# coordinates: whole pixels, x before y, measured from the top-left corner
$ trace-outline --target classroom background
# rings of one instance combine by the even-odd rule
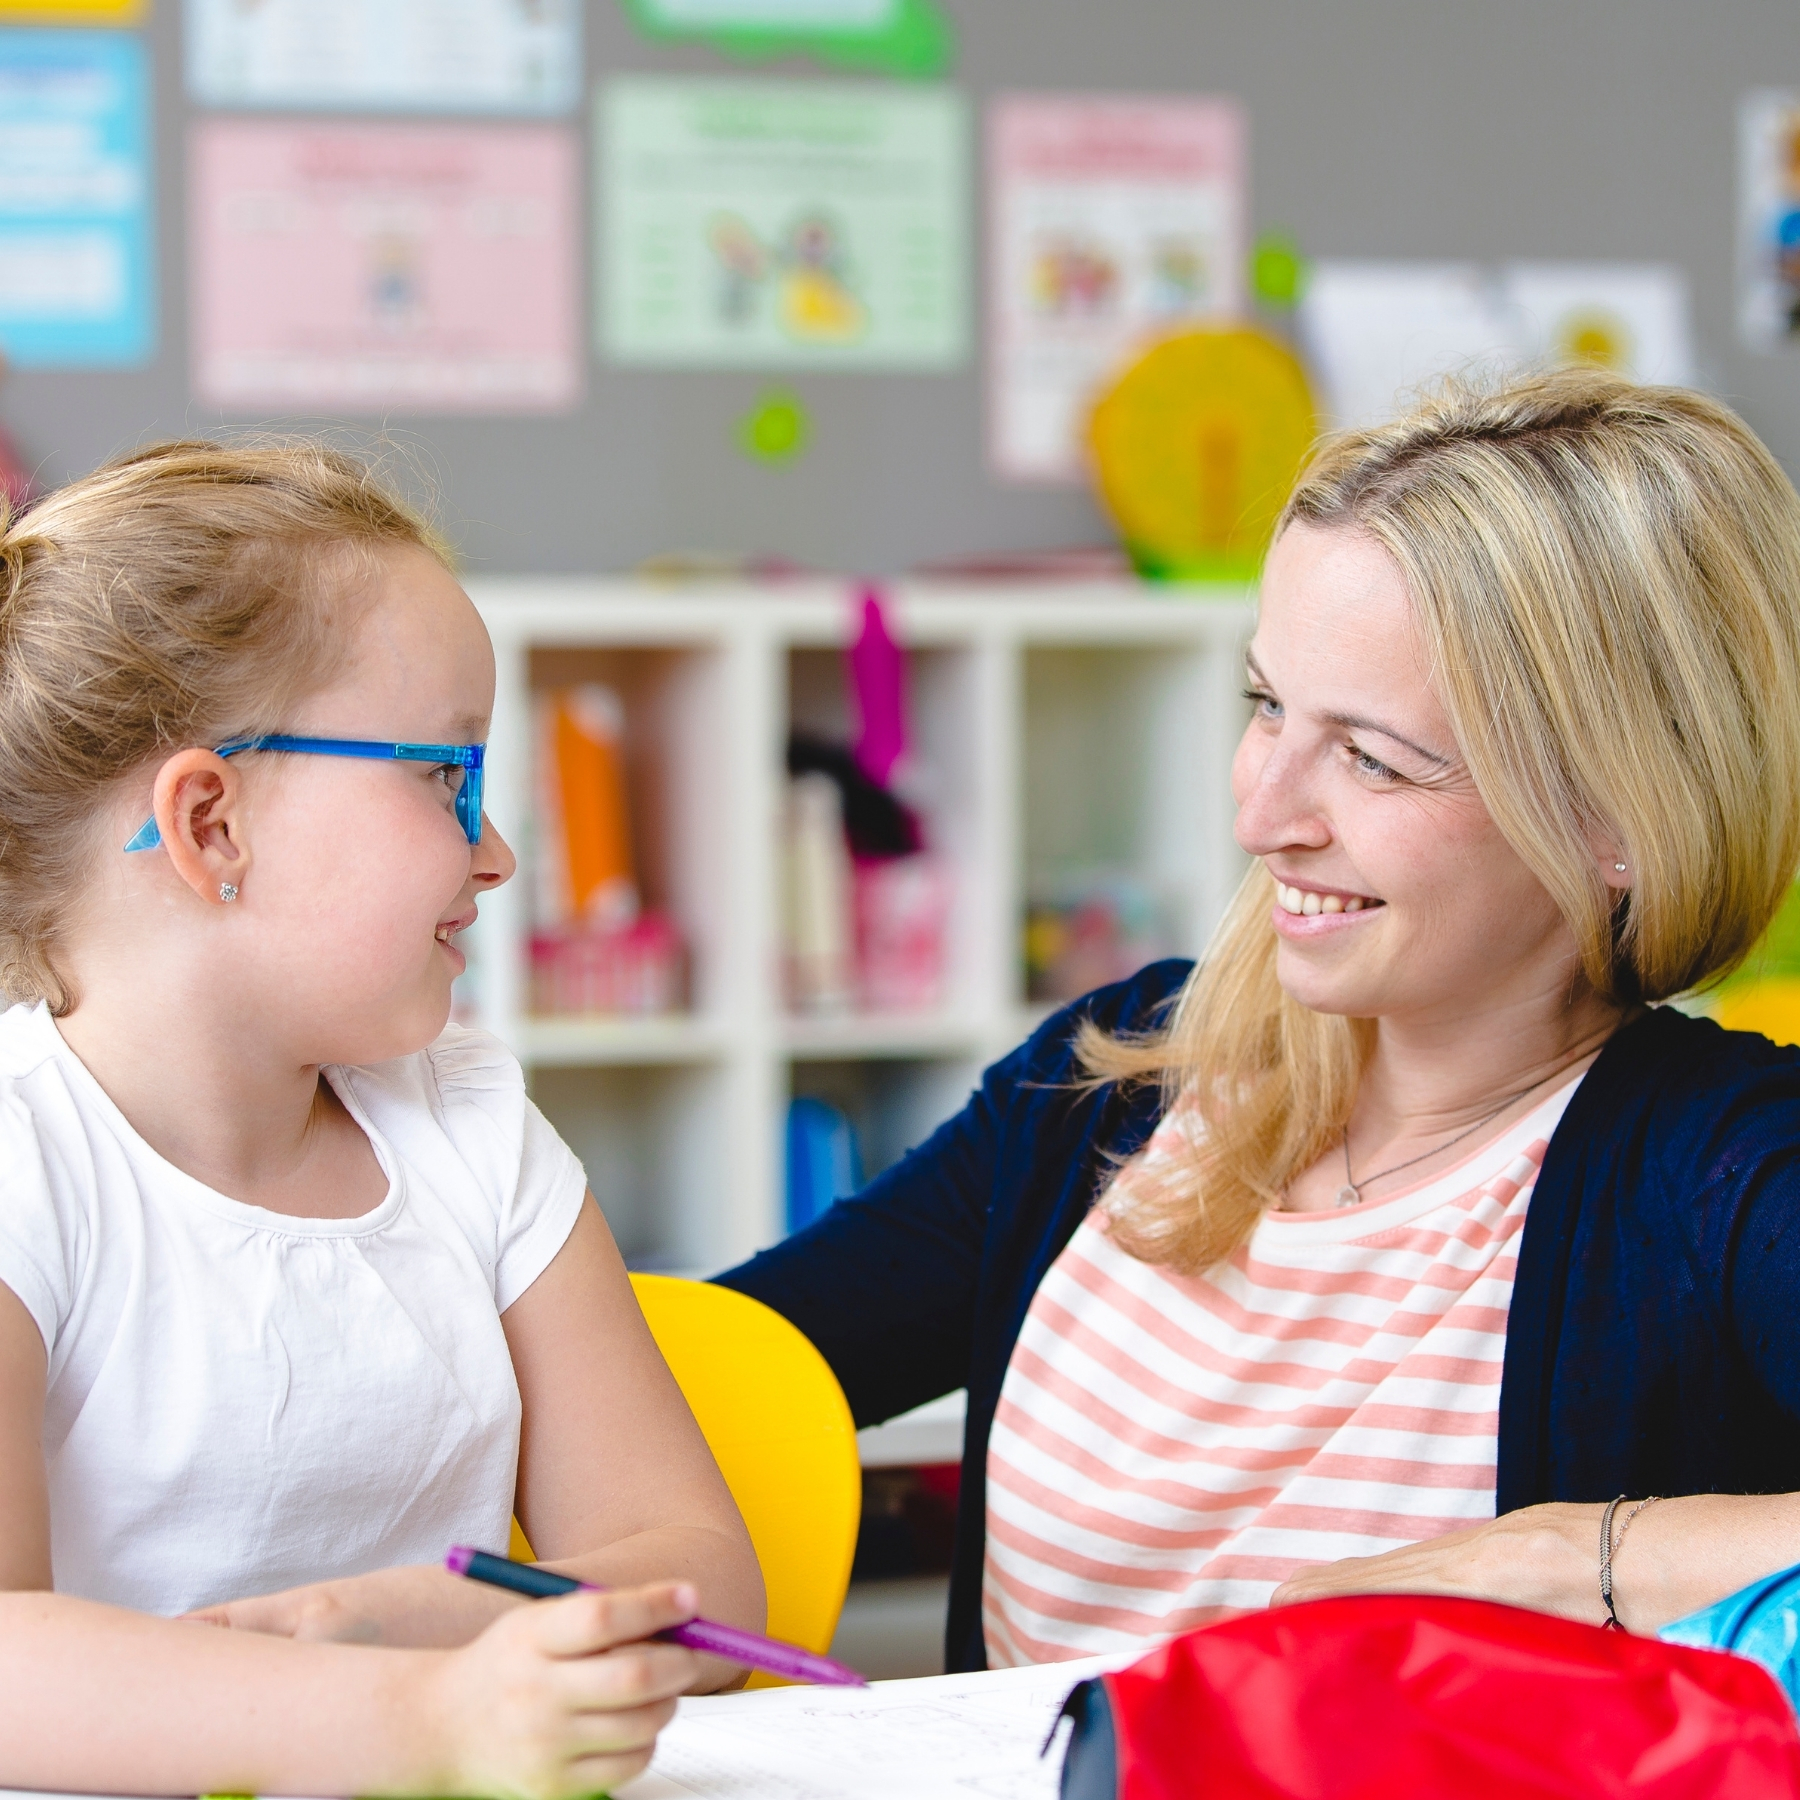
[[[519,1051],[538,1101],[578,1151],[633,1267],[704,1275],[772,1242],[899,1158],[1056,1004],[1159,956],[1196,953],[1239,877],[1226,781],[1257,562],[1289,480],[1318,428],[1380,419],[1435,374],[1576,359],[1721,393],[1800,475],[1800,20],[1780,0],[1522,0],[1502,10],[1457,0],[576,0],[0,0],[0,478],[18,503],[150,439],[221,432],[323,433],[370,456],[437,518],[493,631],[500,671],[488,808],[522,851],[520,879],[487,902],[457,1007]],[[961,1415],[957,1397],[863,1436],[864,1523],[838,1651],[875,1675],[937,1668]],[[1800,915],[1785,914],[1749,971],[1699,1005],[1800,1041]]]

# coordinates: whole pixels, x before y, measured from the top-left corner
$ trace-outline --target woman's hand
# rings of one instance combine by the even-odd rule
[[[1486,1599],[1596,1624],[1606,1622],[1598,1586],[1598,1542],[1602,1506],[1553,1503],[1517,1510],[1483,1526],[1444,1535],[1376,1556],[1349,1559],[1299,1570],[1276,1590],[1272,1606],[1361,1593],[1422,1593]]]
[[[438,1660],[428,1674],[423,1720],[446,1756],[440,1784],[426,1790],[443,1794],[523,1796],[528,1800],[563,1800],[605,1792],[648,1766],[657,1733],[674,1715],[676,1697],[696,1682],[701,1659],[680,1646],[644,1641],[650,1634],[695,1617],[698,1596],[687,1583],[666,1583],[629,1590],[578,1593],[521,1607],[494,1622],[473,1643]]]

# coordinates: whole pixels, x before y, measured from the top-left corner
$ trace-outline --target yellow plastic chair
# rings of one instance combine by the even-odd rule
[[[846,1594],[860,1516],[861,1480],[853,1419],[835,1375],[811,1342],[781,1315],[750,1297],[711,1284],[651,1274],[630,1277],[647,1321],[714,1455],[744,1519],[761,1567],[767,1592],[769,1634],[820,1653],[828,1650]],[[515,1521],[511,1555],[530,1561],[531,1550]],[[750,1686],[783,1685],[772,1677],[756,1674]]]

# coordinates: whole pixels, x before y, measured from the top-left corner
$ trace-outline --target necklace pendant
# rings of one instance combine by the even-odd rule
[[[1335,1199],[1335,1204],[1339,1209],[1354,1206],[1360,1203],[1360,1194],[1355,1186],[1347,1184],[1338,1189]]]

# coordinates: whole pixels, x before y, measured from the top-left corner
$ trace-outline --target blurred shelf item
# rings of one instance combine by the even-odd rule
[[[512,1036],[514,1048],[528,1066],[598,1066],[612,1064],[661,1064],[709,1061],[726,1054],[728,1036],[713,1023],[684,1014],[643,1017],[598,1015],[526,1016],[516,1023]]]
[[[979,1053],[988,1035],[981,1021],[952,1019],[936,1013],[848,1013],[836,1016],[787,1016],[780,1024],[780,1046],[791,1058],[815,1060],[858,1058],[875,1059],[964,1056]]]
[[[962,1456],[967,1393],[961,1389],[876,1426],[866,1428],[856,1435],[863,1468],[913,1467],[960,1463]]]
[[[962,1103],[985,1063],[1013,1047],[1046,1008],[1027,1000],[1025,934],[1030,906],[1059,903],[1089,880],[1130,880],[1154,897],[1155,922],[1122,950],[1197,951],[1229,898],[1243,863],[1232,841],[1229,762],[1243,719],[1241,651],[1253,618],[1245,588],[1157,586],[1110,578],[899,581],[884,596],[905,667],[910,751],[894,773],[894,789],[919,817],[943,902],[939,981],[852,988],[822,1010],[795,1013],[784,995],[782,846],[788,747],[795,732],[848,743],[854,711],[843,662],[861,621],[857,584],[802,575],[766,582],[699,573],[691,580],[534,578],[470,583],[495,641],[499,683],[488,764],[488,814],[521,852],[522,877],[484,899],[457,1008],[514,1045],[539,1103],[582,1158],[623,1250],[633,1265],[718,1271],[783,1235],[788,1105],[804,1095],[839,1109],[851,1123],[867,1175],[879,1174]],[[615,734],[640,917],[663,922],[682,959],[679,981],[608,986],[608,970],[549,982],[542,925],[558,923],[522,870],[542,867],[545,716],[563,697],[603,692],[621,722]],[[682,1010],[614,1014],[536,1011],[530,946],[539,937],[537,996],[565,1006],[597,997]],[[878,991],[919,1001],[919,1010],[855,1010]]]

